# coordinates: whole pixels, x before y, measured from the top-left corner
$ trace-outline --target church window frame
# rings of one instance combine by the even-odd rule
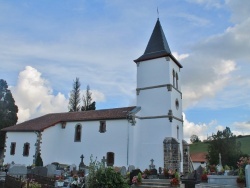
[[[101,133],[105,133],[106,131],[106,121],[100,121],[99,132]]]
[[[175,87],[175,72],[173,68],[173,87]]]
[[[74,140],[76,142],[81,142],[82,132],[82,125],[81,124],[77,124],[75,127],[75,131]]]
[[[10,149],[10,155],[15,155],[16,146],[16,142],[11,142]]]
[[[175,101],[176,110],[178,110],[180,105],[179,104],[179,100],[177,98]]]
[[[178,89],[178,73],[176,71],[176,89]]]
[[[106,159],[107,166],[113,166],[114,165],[115,157],[115,153],[113,152],[107,152]]]
[[[25,144],[24,142],[23,151],[23,156],[27,156],[25,157],[29,156],[30,144],[31,143],[26,142]]]

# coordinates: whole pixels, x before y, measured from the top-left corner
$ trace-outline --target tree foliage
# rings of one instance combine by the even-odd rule
[[[201,142],[201,141],[197,135],[192,135],[190,138],[191,143],[194,143]]]
[[[80,94],[80,88],[81,84],[80,83],[79,78],[76,77],[76,80],[73,81],[73,88],[70,94],[69,104],[68,107],[70,112],[80,111],[81,107],[80,106],[81,101]]]
[[[81,109],[83,111],[94,110],[96,109],[95,104],[95,100],[93,103],[92,100],[92,95],[91,97],[92,93],[90,92],[90,88],[88,84],[86,91],[86,95],[83,95],[83,105]]]
[[[15,105],[15,101],[10,90],[8,89],[8,85],[6,81],[2,79],[0,79],[0,129],[6,128],[7,127],[12,126],[16,124],[18,119],[17,115],[18,109],[17,105]],[[4,142],[5,134],[2,132],[0,132],[0,147],[2,147],[4,146]]]
[[[36,158],[35,162],[35,166],[43,166],[43,160],[42,160],[40,152],[39,152]]]
[[[236,137],[231,131],[229,127],[225,127],[227,128],[222,131],[217,131],[217,134],[213,134],[209,139],[208,146],[208,152],[207,157],[209,164],[219,164],[219,152],[221,155],[221,159],[223,167],[225,165],[236,167],[237,161],[240,157],[242,155],[241,148],[241,143],[238,141],[237,143]]]

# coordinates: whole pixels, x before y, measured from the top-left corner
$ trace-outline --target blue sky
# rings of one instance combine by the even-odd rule
[[[250,78],[249,74],[250,50],[250,0],[244,0],[149,0],[126,1],[116,0],[91,1],[83,0],[35,0],[14,0],[8,1],[0,0],[0,78],[6,80],[11,89],[19,109],[19,122],[48,113],[55,112],[67,111],[68,100],[73,81],[76,77],[80,77],[83,93],[89,83],[98,109],[135,105],[136,71],[134,60],[143,54],[157,18],[157,6],[159,11],[159,18],[171,50],[183,66],[182,73],[182,83],[185,138],[189,139],[192,134],[196,134],[202,139],[228,126],[236,135],[243,134],[250,134],[250,114],[249,106]]]

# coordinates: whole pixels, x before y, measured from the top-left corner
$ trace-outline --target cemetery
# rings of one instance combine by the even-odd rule
[[[57,162],[43,166],[27,166],[19,164],[7,164],[1,167],[0,177],[1,182],[0,187],[5,188],[50,188],[54,187],[69,188],[77,187],[78,188],[112,187],[131,188],[156,188],[179,187],[187,188],[220,187],[234,188],[239,187],[250,187],[250,172],[249,157],[241,158],[239,164],[239,168],[231,171],[226,164],[223,168],[221,162],[221,156],[219,156],[220,163],[217,165],[207,165],[205,168],[200,166],[198,168],[187,174],[179,173],[177,169],[168,169],[160,167],[156,168],[153,158],[149,162],[148,168],[143,170],[139,169],[132,165],[128,167],[123,166],[119,167],[114,166],[114,161],[107,161],[104,157],[100,162],[92,157],[89,165],[85,165],[83,155],[80,155],[79,165],[73,164],[70,165]]]

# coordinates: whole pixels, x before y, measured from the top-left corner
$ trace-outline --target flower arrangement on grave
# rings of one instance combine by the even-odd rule
[[[142,176],[140,172],[138,175],[133,177],[132,179],[132,183],[136,185],[143,183],[142,182]]]
[[[145,169],[142,174],[142,178],[145,179],[147,179],[149,175],[151,175],[150,171],[147,169]]]
[[[174,175],[174,179],[173,177],[170,181],[171,186],[176,186],[180,184],[180,178],[178,172],[175,172]]]
[[[63,176],[59,176],[58,179],[59,182],[63,182],[64,181],[64,177]]]
[[[213,173],[211,174],[216,173],[217,170],[216,165],[210,165],[209,168],[210,173]]]
[[[238,182],[236,183],[244,183],[246,182],[245,177],[245,168],[247,164],[250,164],[250,157],[241,157],[237,163],[238,169],[238,174],[239,176],[236,181]]]
[[[202,174],[201,179],[201,180],[206,182],[208,179],[207,174]]]
[[[25,184],[24,188],[41,188],[42,186],[42,185],[36,182],[34,181],[36,180],[31,179],[29,182],[29,187],[28,184],[27,185],[26,180],[25,182],[24,180]]]

